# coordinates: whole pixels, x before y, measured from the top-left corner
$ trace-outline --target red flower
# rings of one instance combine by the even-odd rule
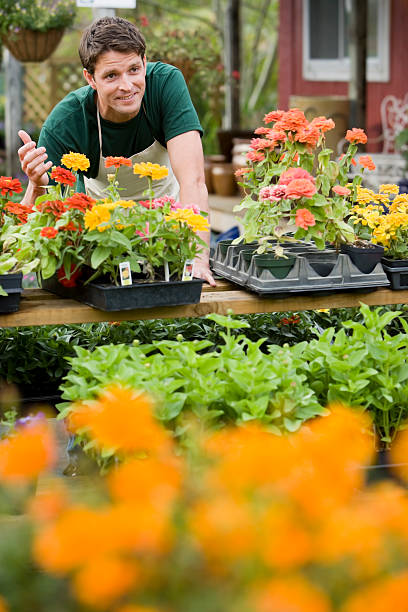
[[[70,197],[65,200],[65,203],[68,209],[76,209],[83,213],[87,210],[92,208],[96,201],[89,196],[83,193],[75,193]]]
[[[75,185],[76,179],[75,175],[69,170],[61,167],[55,167],[52,171],[50,177],[58,183],[70,185],[71,187]]]
[[[18,179],[13,179],[10,177],[0,176],[0,192],[3,197],[11,195],[14,193],[21,193],[23,190],[21,183]]]
[[[27,218],[28,214],[32,212],[32,206],[26,206],[10,201],[5,206],[5,210],[9,213],[16,215],[19,220],[21,224],[25,224],[27,222]]]
[[[296,211],[295,223],[297,226],[307,230],[309,226],[315,226],[315,218],[313,214],[307,209],[302,208]]]
[[[69,221],[68,224],[65,225],[59,228],[61,232],[62,231],[71,231],[82,232],[83,230],[81,226],[79,224],[78,226],[76,225],[71,221]]]
[[[40,234],[43,237],[51,239],[55,238],[58,233],[58,230],[54,227],[47,226],[43,228],[42,227]]]
[[[106,168],[113,167],[118,168],[123,165],[131,167],[132,165],[132,161],[128,158],[127,158],[120,156],[108,156],[105,161],[105,166]]]
[[[374,171],[376,168],[371,156],[367,155],[360,156],[359,161],[360,165],[369,170]]]
[[[367,141],[367,136],[364,131],[363,129],[357,128],[352,128],[352,130],[347,130],[346,134],[345,139],[351,143],[356,144],[360,144],[358,143],[365,144]]]
[[[140,17],[140,25],[141,27],[145,27],[149,26],[149,21],[146,15],[142,14]]]
[[[58,220],[62,215],[62,214],[66,212],[66,208],[65,203],[59,200],[53,201],[46,201],[36,204],[36,209],[41,212],[53,214]]]
[[[240,72],[237,70],[233,70],[231,73],[231,77],[236,80],[240,80]]]
[[[57,274],[58,281],[65,287],[75,287],[78,279],[82,274],[81,268],[77,268],[75,272],[72,271],[76,268],[75,264],[71,264],[71,274],[69,280],[66,275],[64,266],[62,266],[58,269]]]

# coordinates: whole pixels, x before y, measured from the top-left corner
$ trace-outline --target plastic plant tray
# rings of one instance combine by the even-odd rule
[[[388,266],[383,262],[382,264],[386,274],[391,284],[391,288],[394,290],[401,290],[408,289],[408,266],[402,267],[404,266],[396,267],[392,266]]]
[[[287,253],[296,254],[296,262],[285,279],[276,279],[268,269],[259,270],[256,266],[254,257],[248,264],[241,255],[242,248],[237,253],[236,246],[229,246],[226,253],[223,257],[220,251],[217,247],[212,260],[212,267],[215,274],[260,294],[305,293],[325,291],[339,291],[351,289],[366,289],[389,286],[390,283],[380,262],[369,274],[362,273],[351,261],[348,255],[339,254],[336,262],[330,273],[326,276],[319,275],[309,262],[306,255],[313,253],[324,253],[313,246],[307,245],[301,248],[301,253],[297,253],[298,247],[294,249],[288,248]],[[328,253],[333,254],[333,250],[328,250]]]

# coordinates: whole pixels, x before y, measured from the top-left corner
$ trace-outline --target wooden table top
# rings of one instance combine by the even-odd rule
[[[41,289],[27,289],[23,291],[19,311],[7,314],[0,314],[0,326],[5,327],[52,324],[72,324],[94,322],[111,322],[163,318],[200,317],[212,313],[226,314],[230,308],[234,314],[244,314],[308,310],[326,308],[358,307],[361,302],[370,305],[387,305],[408,303],[408,290],[395,291],[383,288],[379,288],[372,291],[353,291],[307,294],[288,294],[284,297],[262,296],[242,289],[225,280],[217,280],[217,287],[203,286],[200,303],[180,306],[169,306],[121,311],[107,312],[93,308],[71,299],[64,299]]]

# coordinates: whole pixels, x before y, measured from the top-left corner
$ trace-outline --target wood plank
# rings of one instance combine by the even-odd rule
[[[387,305],[408,303],[408,290],[396,291],[381,288],[370,292],[360,292],[352,291],[339,293],[304,295],[289,294],[283,297],[265,297],[237,288],[223,280],[216,288],[206,287],[202,294],[200,303],[181,306],[162,307],[115,312],[101,311],[72,300],[63,299],[43,291],[35,289],[24,291],[19,312],[0,315],[0,327],[7,327],[33,325],[99,322],[113,322],[162,318],[201,317],[213,312],[227,314],[230,309],[236,314],[266,313],[272,312],[298,311],[325,308],[358,307],[361,302],[370,305]]]

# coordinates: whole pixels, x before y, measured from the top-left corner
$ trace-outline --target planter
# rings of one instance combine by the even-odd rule
[[[370,243],[370,245],[366,247],[361,247],[350,244],[342,244],[340,248],[340,252],[348,255],[353,263],[354,263],[361,272],[366,273],[370,273],[381,260],[384,252],[384,247]]]
[[[385,272],[391,284],[391,288],[394,290],[399,290],[408,289],[408,259],[397,260],[395,259],[390,259],[384,256],[381,260]]]
[[[289,255],[287,258],[278,258],[272,253],[265,253],[267,254],[255,255],[253,257],[254,261],[257,268],[262,269],[266,269],[270,271],[275,278],[282,279],[286,277],[294,265],[296,258],[297,257]]]
[[[228,163],[220,163],[211,167],[211,175],[212,185],[216,194],[223,196],[232,196],[236,194],[237,190],[237,183],[236,183],[232,164]]]
[[[0,296],[0,313],[4,314],[18,311],[20,306],[20,301],[22,289],[22,283],[23,277],[22,273],[16,273],[12,274],[8,274],[0,275],[0,286],[7,292],[8,296]]]
[[[42,32],[36,30],[22,29],[17,32],[13,32],[1,37],[2,43],[19,62],[40,62],[45,60],[54,52],[62,38],[65,28],[59,29],[52,29]]]
[[[199,279],[194,279],[190,281],[176,281],[140,282],[127,286],[117,286],[100,282],[92,282],[83,286],[72,288],[67,288],[61,285],[55,275],[49,279],[43,280],[41,288],[66,298],[71,298],[98,309],[106,311],[119,311],[162,306],[172,306],[198,303],[200,299],[203,280]]]

